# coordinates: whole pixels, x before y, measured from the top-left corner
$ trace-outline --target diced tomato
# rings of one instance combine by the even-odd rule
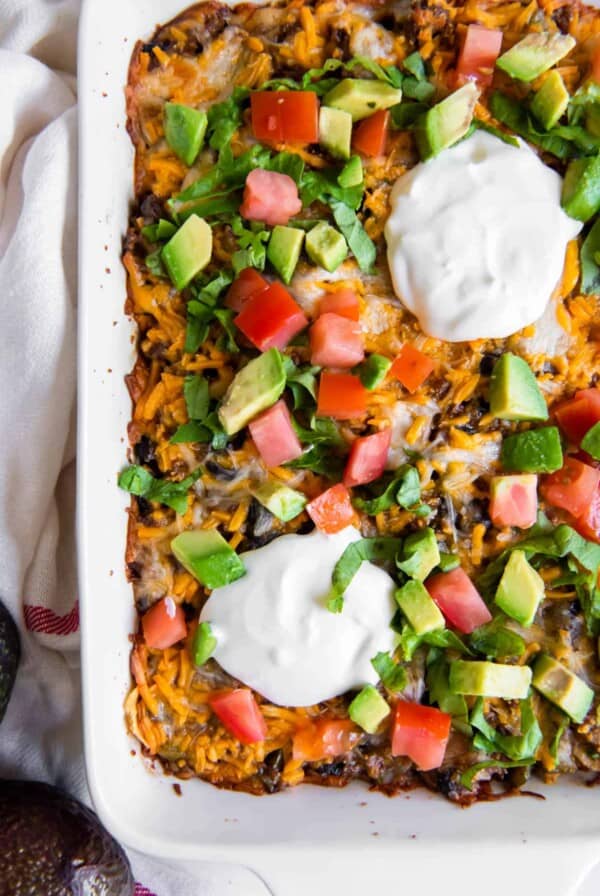
[[[319,100],[313,91],[282,91],[257,91],[250,95],[252,129],[255,136],[259,141],[274,143],[282,142],[300,144],[317,143],[319,136],[318,120],[319,114]]]
[[[293,759],[305,762],[314,762],[327,758],[332,758],[346,754],[354,747],[361,737],[361,733],[351,721],[346,719],[320,719],[300,728],[295,733],[293,739]]]
[[[426,580],[425,587],[451,626],[455,628],[462,633],[469,634],[478,627],[492,620],[491,614],[479,593],[468,576],[460,566],[453,570],[435,575]]]
[[[351,487],[372,482],[379,478],[384,471],[387,460],[391,439],[391,427],[370,435],[359,437],[353,442],[343,476],[344,485]]]
[[[573,521],[572,526],[585,538],[595,542],[600,543],[600,488],[598,488],[590,503],[584,512],[580,517]]]
[[[302,208],[302,203],[299,197],[296,182],[290,177],[283,173],[267,171],[258,168],[251,171],[246,178],[242,203],[239,210],[241,215],[246,219],[263,222],[269,226],[280,225],[286,225],[291,217],[297,214]]]
[[[267,467],[275,467],[299,457],[303,451],[301,444],[293,428],[288,408],[283,400],[280,400],[249,423],[250,434],[264,462]]]
[[[338,314],[327,313],[321,315],[313,325],[310,330],[311,364],[326,367],[350,368],[361,362],[364,357],[363,337],[358,323]]]
[[[145,641],[149,648],[166,649],[186,637],[187,628],[183,609],[170,597],[165,597],[156,603],[142,616],[141,625]]]
[[[364,415],[367,408],[367,391],[357,376],[345,373],[333,373],[325,371],[321,373],[318,393],[317,416],[328,416],[338,419],[350,419]]]
[[[235,324],[250,341],[262,352],[274,347],[281,349],[285,347],[291,339],[307,326],[308,321],[302,310],[282,284],[274,281],[264,290],[250,297],[234,320]]]
[[[491,479],[489,512],[490,518],[494,525],[499,527],[516,526],[524,529],[532,526],[536,523],[538,506],[537,493],[537,474],[520,474],[518,475],[496,476]]]
[[[388,134],[390,117],[389,111],[380,110],[357,124],[353,131],[352,144],[353,149],[362,155],[368,157],[376,157],[384,154]]]
[[[412,393],[416,391],[433,371],[435,365],[430,358],[410,344],[405,344],[392,364],[388,375],[397,379]]]
[[[600,421],[600,388],[590,388],[576,392],[573,398],[555,409],[555,415],[561,428],[571,442],[578,445],[585,434],[594,424]]]
[[[458,86],[468,80],[474,80],[484,87],[492,84],[495,64],[501,49],[503,34],[501,30],[488,28],[476,24],[472,24],[467,27],[464,41],[460,50],[456,70]]]
[[[350,499],[349,493],[344,484],[338,483],[327,490],[308,503],[306,509],[309,515],[319,530],[328,534],[333,534],[342,530],[356,521],[356,515]]]
[[[549,503],[566,510],[574,516],[579,517],[584,513],[592,501],[600,483],[600,471],[570,456],[566,456],[562,469],[544,477],[541,487],[542,494]]]
[[[427,771],[438,768],[442,765],[450,732],[451,716],[436,708],[399,700],[394,710],[391,751],[393,756],[408,756],[420,770]]]
[[[245,745],[263,741],[267,734],[267,725],[251,690],[247,688],[239,688],[209,698],[209,704],[226,729]]]
[[[269,285],[268,281],[264,278],[253,268],[245,268],[239,274],[228,289],[224,303],[227,307],[237,312],[241,310],[246,301],[254,295],[266,289]]]
[[[355,321],[359,321],[359,301],[355,291],[348,289],[342,289],[335,292],[327,292],[320,301],[318,307],[319,314],[334,313]]]

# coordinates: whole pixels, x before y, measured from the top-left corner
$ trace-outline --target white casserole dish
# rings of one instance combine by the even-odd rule
[[[533,892],[545,896],[566,896],[574,890],[592,863],[600,858],[599,792],[569,783],[546,789],[533,779],[529,787],[546,798],[544,802],[526,796],[461,810],[423,790],[390,799],[358,785],[339,790],[307,786],[264,798],[218,790],[200,781],[182,782],[183,797],[176,797],[172,780],[148,769],[124,726],[123,701],[129,686],[129,636],[135,622],[131,589],[124,576],[127,496],[116,487],[116,472],[125,464],[130,403],[123,380],[134,360],[131,326],[124,317],[125,279],[119,256],[132,192],[132,149],[125,127],[124,89],[130,55],[137,37],[150,37],[156,23],[165,21],[182,9],[186,0],[83,0],[79,48],[80,148],[78,533],[86,764],[90,790],[98,815],[117,838],[133,848],[170,859],[236,861],[257,870],[279,896],[340,893],[348,896],[387,885],[416,885],[424,895],[439,891],[495,896]]]

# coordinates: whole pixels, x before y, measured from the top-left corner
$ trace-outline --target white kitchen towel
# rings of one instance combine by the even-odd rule
[[[0,776],[29,778],[58,784],[89,803],[83,768],[78,654],[79,630],[74,541],[74,520],[76,308],[77,159],[75,58],[79,0],[0,0],[0,277],[0,595],[20,627],[23,656],[11,702],[0,728]],[[262,896],[269,891],[252,874],[236,866],[199,864],[190,873],[130,852],[139,896]]]

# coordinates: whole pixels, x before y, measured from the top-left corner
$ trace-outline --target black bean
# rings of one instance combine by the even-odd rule
[[[142,435],[138,442],[136,443],[134,451],[138,463],[143,464],[150,464],[155,458],[155,446],[151,439],[146,435]]]
[[[490,376],[493,370],[493,368],[499,356],[499,353],[486,352],[482,357],[479,366],[479,373],[484,376]]]
[[[142,200],[140,207],[140,210],[145,219],[149,224],[157,221],[163,216],[163,203],[158,197],[151,193]]]
[[[316,770],[319,775],[330,777],[340,777],[344,775],[346,764],[342,761],[336,761],[336,762],[322,764]]]
[[[137,496],[136,500],[138,509],[139,517],[143,518],[147,516],[151,513],[152,509],[150,502],[141,496]]]
[[[223,481],[232,481],[238,476],[238,471],[234,469],[222,466],[221,464],[213,460],[208,460],[205,464],[207,471],[214,477]]]
[[[272,793],[279,789],[281,785],[281,778],[284,766],[284,757],[283,750],[278,749],[267,754],[260,768],[259,774],[267,792]]]

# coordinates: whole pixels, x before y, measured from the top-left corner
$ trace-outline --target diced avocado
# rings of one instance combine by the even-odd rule
[[[366,118],[376,111],[387,109],[399,103],[402,98],[402,91],[388,84],[378,80],[345,78],[326,94],[323,100],[324,105],[348,112],[351,116],[353,122]]]
[[[384,380],[392,364],[391,360],[379,354],[371,354],[359,365],[353,370],[359,377],[364,387],[369,390],[373,390]]]
[[[536,92],[531,104],[531,110],[533,114],[547,131],[555,126],[566,111],[569,103],[570,97],[559,70],[554,70],[549,73],[540,90]]]
[[[508,665],[487,661],[473,661],[455,660],[450,665],[449,685],[452,692],[458,694],[500,698],[507,699],[523,699],[527,696],[531,682],[532,674],[531,669],[527,666]]]
[[[331,272],[335,271],[347,255],[347,245],[343,236],[334,228],[325,222],[321,222],[309,231],[306,237],[306,251],[310,259],[316,264]]]
[[[267,248],[267,257],[286,284],[290,283],[298,261],[304,238],[304,231],[300,229],[276,224],[271,234]]]
[[[202,146],[207,126],[207,115],[205,111],[195,109],[185,105],[167,102],[164,108],[164,121],[165,137],[169,146],[187,166],[192,166]]]
[[[421,159],[425,160],[438,154],[443,150],[454,144],[464,136],[470,127],[479,93],[478,87],[470,81],[451,94],[445,99],[431,108],[418,120],[415,132],[415,136]]]
[[[503,441],[501,449],[501,461],[505,470],[509,472],[541,473],[546,472],[554,472],[563,466],[563,456],[559,431],[557,427],[551,426],[544,428],[517,433],[506,437]]]
[[[499,358],[493,369],[490,382],[490,412],[496,417],[507,420],[548,420],[548,409],[535,377],[529,366],[522,358],[510,353],[505,353]]]
[[[180,290],[186,287],[195,276],[209,264],[212,253],[212,230],[204,219],[192,214],[164,246],[161,253],[161,257],[172,281],[176,288]]]
[[[198,626],[194,635],[192,646],[192,654],[194,662],[197,666],[203,666],[212,655],[217,644],[217,640],[213,634],[210,623],[206,622],[201,622]]]
[[[566,213],[571,217],[586,223],[600,208],[600,154],[594,157],[575,159],[570,161],[564,178],[561,197],[561,204]]]
[[[440,652],[438,656],[432,661],[427,660],[426,681],[429,694],[429,701],[438,705],[441,711],[452,715],[452,726],[469,736],[472,732],[468,721],[468,706],[464,696],[452,693],[449,686],[449,664],[444,654]]]
[[[402,560],[396,564],[405,574],[420,581],[424,581],[430,573],[440,562],[440,554],[434,531],[429,526],[410,535],[405,539],[402,550]]]
[[[339,185],[344,188],[348,188],[362,184],[364,175],[363,172],[362,161],[358,155],[353,155],[342,169],[337,178]]]
[[[289,521],[296,517],[304,508],[307,502],[306,496],[302,493],[278,482],[273,481],[264,483],[252,490],[254,497],[276,517],[283,522]]]
[[[235,581],[245,575],[246,570],[242,561],[216,529],[198,529],[182,532],[171,541],[171,550],[181,565],[203,585],[211,589],[218,588]]]
[[[352,701],[348,708],[349,717],[366,732],[371,734],[375,733],[379,725],[390,713],[390,707],[374,686],[368,685],[362,689]]]
[[[596,460],[600,460],[600,422],[598,422],[589,429],[584,436],[581,442],[581,448]]]
[[[281,356],[277,349],[272,348],[251,361],[239,370],[229,387],[218,410],[218,417],[226,433],[232,435],[241,430],[255,416],[275,403],[285,388],[286,377]]]
[[[592,136],[597,138],[600,137],[600,103],[591,103],[585,107],[585,128]]]
[[[541,654],[534,663],[532,684],[545,698],[565,712],[572,720],[579,724],[583,722],[589,710],[594,698],[594,692],[584,681],[555,659],[546,654]]]
[[[352,130],[352,117],[349,112],[342,109],[325,106],[321,106],[319,116],[319,144],[335,158],[346,160],[350,158]]]
[[[449,572],[460,566],[460,558],[455,554],[444,552],[440,552],[440,558],[438,564],[439,569],[443,572]]]
[[[549,69],[571,51],[577,41],[571,36],[558,33],[534,33],[528,35],[499,57],[495,65],[512,77],[525,82],[530,82]]]
[[[400,608],[417,635],[422,635],[438,629],[444,628],[445,624],[443,615],[421,582],[416,580],[411,580],[395,592],[395,598]]]
[[[539,605],[544,596],[544,581],[534,568],[530,565],[524,552],[519,550],[514,550],[510,555],[497,589],[494,602],[508,615],[524,626],[528,626],[532,624]]]

